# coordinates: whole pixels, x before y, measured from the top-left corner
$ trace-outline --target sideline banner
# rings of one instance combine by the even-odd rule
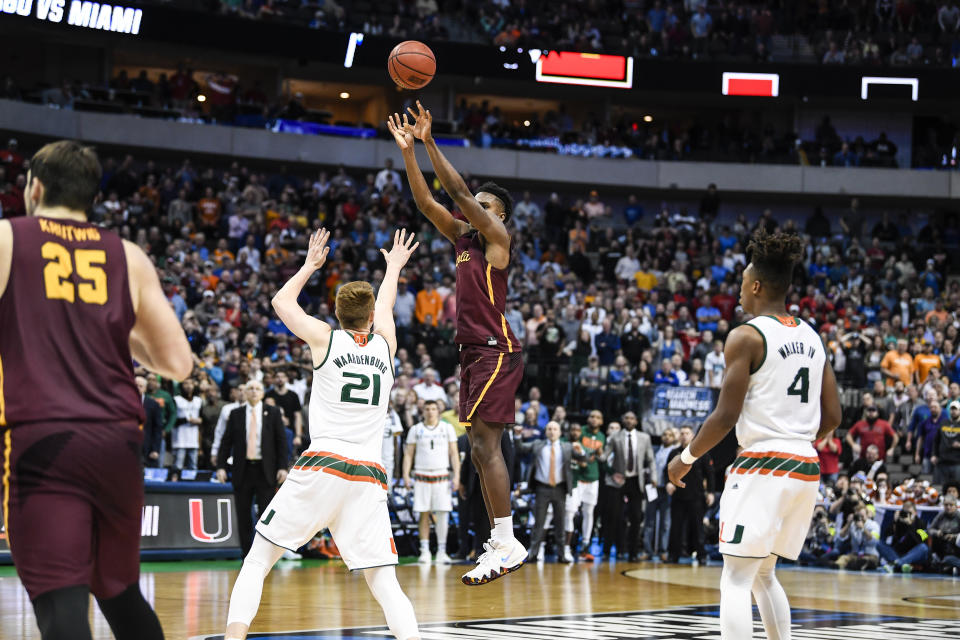
[[[655,385],[642,388],[642,422],[643,430],[658,437],[668,427],[694,426],[695,431],[714,408],[720,390],[701,387],[676,387],[668,385]]]

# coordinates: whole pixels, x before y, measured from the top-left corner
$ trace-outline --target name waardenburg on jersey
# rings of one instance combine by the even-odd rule
[[[380,370],[382,374],[386,374],[388,370],[387,366],[377,357],[368,355],[357,355],[349,353],[336,358],[332,361],[339,369],[349,364],[356,364],[376,367]]]

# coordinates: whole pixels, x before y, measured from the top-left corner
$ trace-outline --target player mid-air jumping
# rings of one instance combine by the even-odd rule
[[[523,566],[527,553],[523,545],[514,537],[508,473],[501,450],[501,438],[505,425],[514,421],[516,392],[523,375],[523,362],[520,344],[505,320],[508,269],[511,256],[511,238],[505,226],[512,212],[512,199],[506,190],[491,182],[482,185],[474,196],[463,179],[441,152],[431,134],[432,115],[417,101],[417,113],[409,111],[414,120],[394,114],[386,123],[402,153],[411,189],[417,205],[443,235],[455,245],[457,330],[455,339],[460,348],[461,381],[459,419],[468,430],[471,446],[471,458],[477,470],[492,532],[475,567],[463,576],[462,581],[468,585],[485,584]],[[417,162],[414,150],[415,137],[423,141],[440,182],[468,222],[457,219],[433,198]]]

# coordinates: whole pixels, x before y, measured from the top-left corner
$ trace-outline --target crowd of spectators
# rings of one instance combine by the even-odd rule
[[[919,65],[952,66],[960,50],[960,10],[954,1],[920,0],[799,3],[779,1],[647,0],[614,0],[552,3],[541,0],[491,0],[481,3],[468,3],[457,0],[407,0],[385,5],[366,2],[338,3],[333,0],[220,0],[221,12],[246,18],[288,22],[314,28],[355,31],[398,38],[453,39],[491,42],[499,46],[611,53],[646,58],[721,59],[771,62],[775,35],[797,36],[813,47],[816,58],[826,64],[840,63],[896,66]],[[801,45],[795,44],[779,51],[781,56],[792,60],[803,54]],[[446,24],[461,25],[452,35]]]
[[[837,436],[817,445],[822,461],[828,537],[810,544],[818,562],[848,563],[850,554],[870,555],[855,546],[861,510],[879,527],[884,511],[909,512],[908,504],[935,507],[960,484],[960,320],[960,282],[954,279],[960,230],[956,214],[934,211],[924,219],[904,212],[869,216],[856,199],[833,221],[817,207],[806,220],[780,219],[769,210],[750,222],[711,185],[696,208],[665,207],[647,216],[636,197],[607,200],[597,191],[552,193],[547,198],[519,192],[511,223],[516,253],[510,267],[507,319],[525,349],[526,376],[517,399],[517,441],[531,442],[544,437],[547,420],[556,420],[565,439],[600,413],[595,432],[651,432],[655,465],[639,476],[674,498],[663,474],[671,442],[693,435],[689,428],[667,437],[648,421],[645,390],[659,384],[718,388],[723,376],[722,344],[731,329],[744,321],[737,299],[746,238],[758,225],[801,233],[808,241],[804,265],[798,266],[785,311],[817,328],[842,386],[845,420]],[[303,261],[309,231],[324,226],[332,230],[328,264],[307,283],[300,301],[310,313],[335,325],[332,302],[339,285],[358,278],[378,285],[384,273],[379,252],[399,226],[416,231],[422,246],[400,281],[395,312],[399,343],[392,407],[403,432],[418,421],[426,398],[440,402],[444,418],[456,425],[458,381],[453,247],[412,207],[401,175],[389,164],[368,173],[321,169],[313,176],[296,175],[282,166],[268,174],[239,162],[197,167],[189,159],[174,165],[128,157],[104,159],[102,196],[90,213],[91,219],[141,246],[155,261],[165,292],[188,336],[197,364],[190,382],[176,385],[138,371],[163,412],[144,453],[147,466],[211,469],[217,456],[218,426],[242,398],[239,387],[250,380],[263,381],[268,401],[282,408],[291,455],[307,446],[311,355],[271,312],[269,299]],[[958,519],[949,504],[931,530],[927,553],[915,548],[905,516],[895,516],[891,543],[884,528],[876,545],[879,565],[914,569],[953,566]],[[703,471],[704,491],[675,500],[668,511],[689,520],[688,508],[703,509],[709,544],[716,499],[733,452],[717,454]],[[12,140],[0,154],[0,216],[21,215],[26,156]],[[615,514],[599,518],[605,548],[636,555],[642,508],[626,512],[626,525],[610,529]],[[703,541],[688,535],[662,551],[671,534],[656,528],[643,551],[675,559],[695,550],[704,559]],[[616,461],[599,455],[600,474],[609,474]],[[518,483],[526,462],[518,455]],[[685,525],[677,535],[704,529]],[[591,530],[580,544],[589,551]],[[439,190],[437,200],[453,205]]]

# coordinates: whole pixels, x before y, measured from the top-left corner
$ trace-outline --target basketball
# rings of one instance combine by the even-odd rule
[[[388,71],[394,83],[402,89],[412,90],[424,88],[434,77],[436,70],[436,59],[430,48],[422,42],[411,40],[399,43],[391,52],[388,59]]]

